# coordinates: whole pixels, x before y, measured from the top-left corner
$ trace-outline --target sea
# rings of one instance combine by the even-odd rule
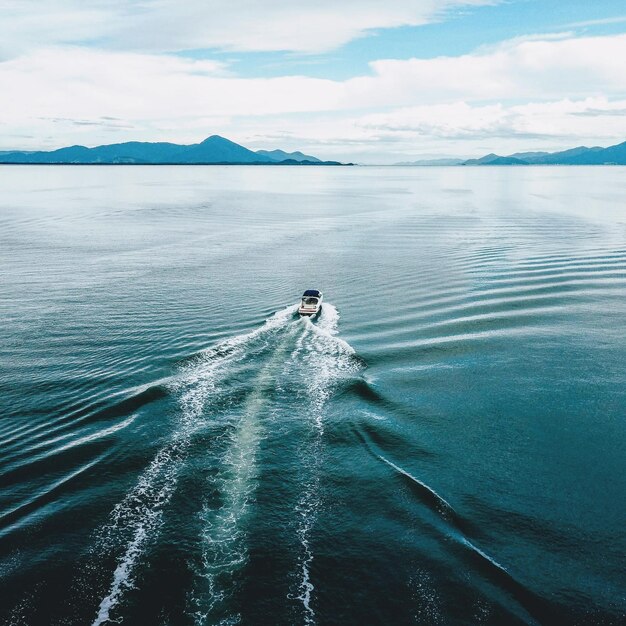
[[[133,626],[218,625],[613,625],[626,624],[626,171],[622,167],[0,166],[0,624],[34,626],[126,624]],[[305,288],[323,290],[323,307],[318,319],[299,318],[296,306]]]

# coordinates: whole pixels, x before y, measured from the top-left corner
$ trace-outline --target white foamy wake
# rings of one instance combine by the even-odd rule
[[[304,480],[301,489],[301,496],[296,507],[296,531],[302,550],[298,563],[296,590],[289,596],[300,600],[306,623],[313,623],[315,616],[312,606],[313,585],[309,574],[313,558],[310,537],[321,504],[320,489],[320,465],[323,459],[323,409],[335,386],[343,376],[358,369],[353,350],[347,343],[336,337],[339,315],[334,305],[326,304],[316,324],[306,317],[280,326],[280,334],[274,334],[268,342],[268,354],[263,356],[258,373],[239,412],[220,466],[221,470],[212,486],[221,495],[219,508],[206,504],[202,512],[202,558],[197,580],[190,598],[193,615],[197,624],[217,623],[226,625],[240,623],[242,617],[228,605],[238,583],[238,576],[248,560],[246,519],[254,500],[258,471],[258,454],[268,420],[272,420],[272,412],[282,408],[271,406],[274,396],[285,392],[284,383],[297,381],[296,392],[307,408],[303,418],[309,421],[310,433],[303,449]],[[287,320],[291,319],[294,309],[290,308]]]
[[[125,593],[134,587],[137,567],[162,527],[164,511],[172,497],[194,433],[212,427],[217,422],[207,407],[218,407],[224,393],[228,391],[230,377],[258,358],[262,364],[231,429],[227,431],[228,444],[212,487],[220,496],[220,506],[216,509],[206,504],[200,514],[202,526],[200,568],[190,598],[192,612],[197,624],[213,623],[232,624],[240,622],[240,615],[229,610],[227,599],[237,584],[237,576],[248,559],[246,521],[256,487],[258,456],[265,422],[275,409],[271,405],[272,394],[280,392],[282,378],[296,375],[307,409],[304,415],[310,426],[309,437],[303,449],[303,472],[305,477],[297,507],[297,534],[302,548],[296,574],[296,591],[289,596],[301,602],[306,623],[314,623],[313,597],[314,589],[309,570],[314,558],[310,538],[321,506],[320,474],[323,454],[324,408],[340,379],[359,369],[352,348],[336,336],[339,316],[335,307],[326,303],[317,324],[308,319],[294,320],[296,305],[279,311],[256,330],[226,340],[207,350],[185,366],[170,386],[177,395],[180,409],[177,421],[168,443],[159,450],[134,487],[114,509],[110,522],[102,531],[100,548],[108,553],[119,552],[107,593],[100,602],[93,626],[120,620],[120,605]]]
[[[332,304],[325,304],[318,323],[314,324],[309,321],[307,325],[307,334],[303,336],[301,362],[305,377],[306,415],[311,427],[310,435],[302,461],[307,476],[301,490],[301,495],[295,510],[298,517],[297,533],[301,548],[296,575],[296,592],[290,595],[301,603],[305,624],[315,624],[316,618],[313,603],[315,588],[311,578],[311,568],[314,558],[311,542],[311,535],[323,503],[320,484],[324,450],[324,421],[326,404],[343,377],[358,371],[359,365],[354,356],[354,350],[348,343],[337,337],[339,316],[337,309]]]
[[[243,405],[221,464],[221,470],[215,485],[221,496],[221,505],[216,511],[206,504],[202,513],[202,568],[199,574],[201,580],[194,590],[192,600],[194,618],[197,624],[217,623],[222,624],[236,624],[240,622],[240,614],[228,612],[224,602],[233,589],[236,576],[248,559],[245,522],[256,486],[258,452],[263,435],[264,420],[271,411],[269,404],[272,390],[276,389],[285,360],[289,361],[288,353],[293,340],[295,324],[278,341],[269,358],[261,368]]]
[[[101,532],[99,547],[101,551],[113,551],[122,543],[122,550],[113,573],[108,592],[101,600],[93,626],[115,621],[111,613],[119,604],[125,592],[133,587],[136,567],[149,545],[156,537],[162,524],[163,511],[175,491],[180,470],[193,434],[206,426],[210,417],[205,416],[207,403],[219,396],[222,384],[233,364],[245,357],[248,347],[257,340],[263,340],[264,336],[292,320],[296,305],[273,314],[259,329],[223,341],[213,348],[207,350],[185,367],[171,385],[171,390],[179,395],[180,414],[169,443],[159,450],[134,487],[114,509],[110,522]],[[250,426],[239,435],[239,447],[233,449],[231,465],[237,466],[238,460],[245,460],[248,439],[255,439],[254,428]],[[240,502],[245,489],[238,484],[249,482],[244,469],[230,487],[231,511],[235,513],[241,507]],[[253,400],[249,410],[253,412],[257,399]]]

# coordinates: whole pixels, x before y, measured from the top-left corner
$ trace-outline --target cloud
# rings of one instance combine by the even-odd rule
[[[626,108],[621,108],[621,103],[618,102],[612,103],[610,107],[604,109],[594,108],[587,109],[583,111],[571,113],[571,115],[586,117],[626,117]]]
[[[458,102],[452,104],[420,106],[400,109],[385,113],[366,116],[355,122],[362,128],[406,137],[417,136],[456,139],[507,135],[516,134],[519,129],[515,128],[515,115],[500,104],[477,107],[473,107],[464,102]]]
[[[372,74],[340,81],[300,76],[285,76],[273,78],[242,78],[230,75],[225,64],[207,60],[196,60],[169,55],[156,55],[71,48],[56,48],[41,50],[0,64],[0,105],[4,116],[71,117],[85,119],[109,115],[126,119],[158,119],[197,116],[267,115],[304,112],[361,110],[392,107],[468,102],[555,99],[564,97],[621,96],[626,94],[626,77],[622,59],[626,58],[626,35],[525,41],[504,44],[488,52],[430,59],[384,60],[371,62]]]
[[[90,0],[3,0],[0,36],[0,55],[5,57],[41,46],[84,44],[95,44],[106,48],[155,52],[206,49],[249,51],[290,51],[308,53],[329,51],[377,29],[424,24],[441,18],[446,11],[461,7],[495,4],[500,0],[395,0],[389,4],[376,0],[317,0],[313,2],[288,2],[284,0],[185,0]]]
[[[320,79],[301,77],[256,78],[248,79],[229,76],[224,65],[213,61],[188,59],[171,55],[153,55],[72,48],[54,48],[35,52],[0,64],[0,107],[5,118],[29,116],[91,119],[95,117],[112,116],[124,119],[156,120],[215,115],[263,115],[283,112],[329,110],[340,104],[342,89],[341,83]]]
[[[587,98],[582,100],[562,100],[547,102],[529,102],[519,105],[494,104],[480,105],[461,102],[394,109],[383,113],[353,116],[348,113],[340,117],[273,118],[269,128],[278,122],[291,135],[277,136],[268,131],[266,135],[258,131],[246,141],[256,147],[290,145],[306,148],[309,152],[364,162],[394,162],[418,155],[425,156],[480,156],[492,151],[505,154],[527,149],[559,150],[581,144],[594,145],[611,145],[626,137],[626,117],[620,113],[626,106],[626,99],[611,101],[604,98]],[[587,111],[607,111],[607,116],[582,116]]]
[[[626,14],[621,16],[617,16],[606,18],[595,19],[576,22],[573,22],[566,25],[567,28],[576,28],[592,26],[603,25],[608,25],[624,23],[626,22]]]
[[[393,99],[399,104],[409,100],[438,102],[460,99],[477,101],[493,99],[550,98],[615,94],[626,94],[626,73],[623,68],[623,60],[626,56],[626,35],[611,36],[558,39],[519,39],[506,42],[488,50],[454,57],[442,57],[431,59],[381,60],[370,63],[376,76],[354,79],[354,93],[371,91],[371,82],[376,82],[381,100]]]
[[[403,137],[408,140],[420,137],[441,139],[480,140],[488,138],[563,139],[578,137],[591,137],[611,139],[615,137],[626,137],[626,100],[609,102],[606,98],[589,98],[577,101],[566,99],[554,102],[533,102],[520,105],[505,106],[500,103],[482,106],[472,106],[464,102],[450,104],[412,107],[395,110],[389,112],[361,117],[356,124],[364,129]],[[607,117],[613,118],[609,123]]]
[[[117,118],[106,116],[100,116],[99,118],[90,120],[77,119],[53,117],[43,117],[42,120],[51,122],[55,124],[78,126],[94,126],[100,128],[111,130],[112,129],[130,129],[134,128],[131,124],[127,124]]]
[[[546,138],[561,145],[582,138],[599,139],[626,135],[622,111],[626,106],[626,76],[621,59],[626,58],[626,35],[573,38],[522,38],[463,55],[430,59],[382,60],[371,62],[371,73],[342,81],[299,76],[283,76],[272,78],[244,78],[233,75],[224,63],[167,55],[69,47],[38,49],[0,64],[0,110],[11,133],[3,133],[5,142],[15,143],[17,135],[35,135],[29,147],[56,146],[71,143],[93,143],[129,139],[195,141],[216,132],[244,142],[252,138],[272,135],[296,149],[296,138],[308,138],[311,144],[329,146],[329,157],[342,141],[345,149],[358,144],[373,152],[375,143],[431,145],[446,139],[451,146],[487,138],[514,140]]]

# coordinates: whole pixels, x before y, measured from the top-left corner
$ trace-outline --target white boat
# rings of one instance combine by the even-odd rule
[[[301,316],[317,316],[321,310],[323,296],[321,291],[312,289],[304,291],[298,311]]]

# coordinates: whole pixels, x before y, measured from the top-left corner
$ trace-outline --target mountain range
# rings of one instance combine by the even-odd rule
[[[131,142],[103,145],[91,148],[77,145],[50,151],[0,151],[0,164],[240,164],[263,165],[343,165],[336,161],[323,161],[316,157],[298,151],[288,152],[281,150],[262,150],[254,151],[218,135],[212,135],[200,143],[187,145],[164,142]],[[520,152],[503,156],[492,153],[476,159],[444,158],[397,163],[397,165],[418,166],[451,166],[462,165],[471,166],[490,165],[626,165],[626,142],[605,148],[582,146],[560,152]]]
[[[335,161],[323,161],[315,157],[298,152],[287,153],[281,150],[266,151],[262,150],[255,152],[218,135],[213,135],[198,144],[185,145],[163,142],[129,142],[99,146],[91,148],[79,145],[61,148],[56,150],[31,152],[21,151],[0,152],[0,163],[20,164],[243,164],[266,165],[342,165]]]
[[[430,166],[435,165],[569,165],[626,165],[626,141],[619,144],[605,148],[599,147],[588,147],[582,146],[567,150],[553,153],[545,152],[520,152],[509,155],[503,156],[492,153],[477,159],[436,159],[399,163],[398,165]]]

